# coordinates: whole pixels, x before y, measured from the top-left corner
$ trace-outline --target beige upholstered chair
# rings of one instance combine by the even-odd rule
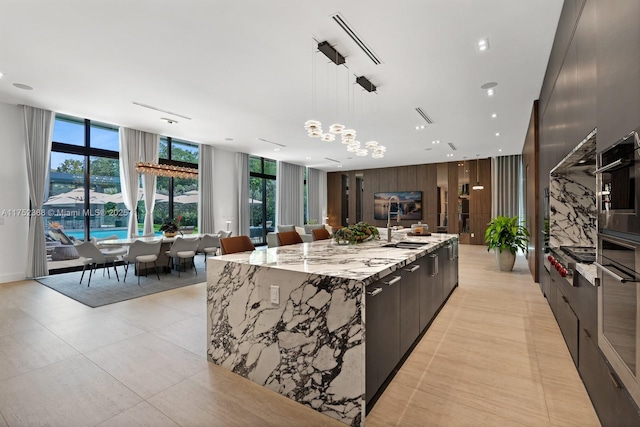
[[[169,251],[164,254],[169,258],[168,262],[177,261],[178,271],[179,278],[184,259],[190,259],[195,272],[197,276],[197,270],[195,265],[194,258],[198,248],[200,238],[188,239],[181,237],[176,237]]]
[[[140,264],[145,264],[153,262],[158,279],[160,280],[157,268],[157,261],[162,243],[162,240],[158,240],[154,242],[146,242],[138,240],[130,246],[128,254],[123,259],[125,262],[125,276],[124,281],[126,281],[126,277],[128,270],[129,264],[135,264],[135,269],[138,270],[138,286],[140,281],[140,273],[139,268]]]
[[[220,235],[206,234],[201,237],[196,253],[201,253],[205,255],[205,256],[210,255],[216,255],[220,246]]]
[[[110,253],[103,252],[91,241],[79,243],[74,245],[75,249],[81,258],[84,264],[80,282],[82,282],[86,268],[89,266],[90,270],[88,284],[89,287],[93,272],[98,265],[102,265],[104,269],[106,269],[110,278],[109,270],[105,268],[109,264],[113,266],[118,282],[119,280],[118,273],[114,262],[120,258],[121,253]]]

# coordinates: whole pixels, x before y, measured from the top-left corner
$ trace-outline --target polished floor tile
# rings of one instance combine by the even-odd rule
[[[94,309],[84,306],[34,281],[0,284],[0,426],[226,426],[341,426],[337,422],[206,361],[206,283],[202,283]],[[598,421],[549,306],[530,276],[525,260],[519,257],[513,273],[497,272],[493,257],[484,247],[463,245],[460,249],[460,284],[366,419],[367,426],[598,426]]]

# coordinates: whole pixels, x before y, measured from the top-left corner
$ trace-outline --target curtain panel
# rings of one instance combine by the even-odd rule
[[[249,201],[250,197],[249,192],[249,182],[250,178],[249,165],[249,155],[245,153],[236,153],[236,164],[238,188],[238,234],[250,236],[250,212]]]
[[[327,175],[326,171],[309,168],[307,170],[307,204],[308,214],[307,218],[310,220],[317,220],[320,224],[325,222],[324,219],[326,217],[327,207]]]
[[[130,212],[129,218],[128,231],[129,236],[134,237],[138,235],[138,223],[137,212],[138,190],[140,188],[138,174],[136,170],[136,163],[143,160],[146,155],[147,146],[152,147],[155,145],[155,157],[157,162],[158,155],[159,135],[122,127],[119,130],[120,171],[121,187],[124,204]],[[155,197],[155,182],[153,183],[154,190],[150,197]],[[153,147],[148,149],[153,152]]]
[[[200,234],[215,233],[214,212],[214,147],[209,145],[200,144],[199,149],[199,167],[198,176],[199,192],[200,196],[198,210],[198,228]]]
[[[26,164],[31,208],[37,211],[42,210],[48,188],[53,125],[55,115],[52,111],[44,110],[24,105],[24,117],[26,145]],[[27,255],[27,277],[39,277],[48,275],[45,237],[44,216],[32,216],[29,223],[28,246],[31,250]]]
[[[492,218],[500,215],[512,217],[516,215],[520,215],[521,197],[521,166],[522,160],[521,155],[511,155],[492,158]]]
[[[286,224],[291,224],[301,226],[304,220],[304,167],[283,162],[278,162],[276,204],[276,215],[277,225]]]
[[[147,235],[154,232],[154,223],[153,216],[155,205],[155,197],[157,186],[157,178],[155,175],[147,174],[142,174],[142,185],[145,208],[145,212],[143,234]],[[146,134],[150,136],[147,141],[144,142],[140,148],[140,161],[147,162],[157,163],[159,158],[159,135],[155,134]]]

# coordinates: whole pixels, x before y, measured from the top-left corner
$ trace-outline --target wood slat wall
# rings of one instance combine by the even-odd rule
[[[369,169],[360,171],[328,172],[328,207],[329,225],[341,225],[338,220],[342,217],[341,204],[335,201],[341,197],[341,188],[342,176],[348,176],[349,182],[349,223],[355,223],[355,208],[356,175],[362,174],[364,183],[362,195],[363,199],[363,220],[371,224],[381,227],[386,226],[387,220],[374,220],[373,201],[374,193],[379,192],[408,191],[421,191],[423,213],[421,222],[429,225],[429,230],[435,232],[437,215],[437,164],[420,164],[389,168]],[[486,226],[490,219],[491,201],[491,164],[490,159],[481,159],[480,164],[480,179],[486,189],[470,196],[470,211],[471,225],[474,236],[468,243],[483,245],[484,241],[483,237]],[[457,233],[458,215],[457,209],[458,203],[458,169],[457,162],[448,162],[447,166],[448,184],[448,221],[450,233]],[[410,227],[414,220],[401,220],[400,225]],[[476,176],[475,162],[469,162],[474,164],[469,176]]]

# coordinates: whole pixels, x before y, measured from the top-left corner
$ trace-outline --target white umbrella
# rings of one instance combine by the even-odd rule
[[[84,202],[85,195],[84,188],[77,188],[67,192],[52,196],[44,203],[47,205],[80,204]],[[89,200],[90,204],[104,204],[108,195],[93,190],[89,190]]]
[[[199,193],[198,195],[196,191],[196,194],[188,194],[186,193],[182,195],[174,197],[174,202],[184,204],[194,203],[198,203],[199,201]]]
[[[118,193],[112,194],[105,197],[105,202],[124,203],[122,192]],[[162,194],[156,193],[154,197],[156,202],[163,202],[168,201],[168,196]],[[138,192],[138,201],[143,200],[144,195],[143,193],[143,189],[139,187]]]

